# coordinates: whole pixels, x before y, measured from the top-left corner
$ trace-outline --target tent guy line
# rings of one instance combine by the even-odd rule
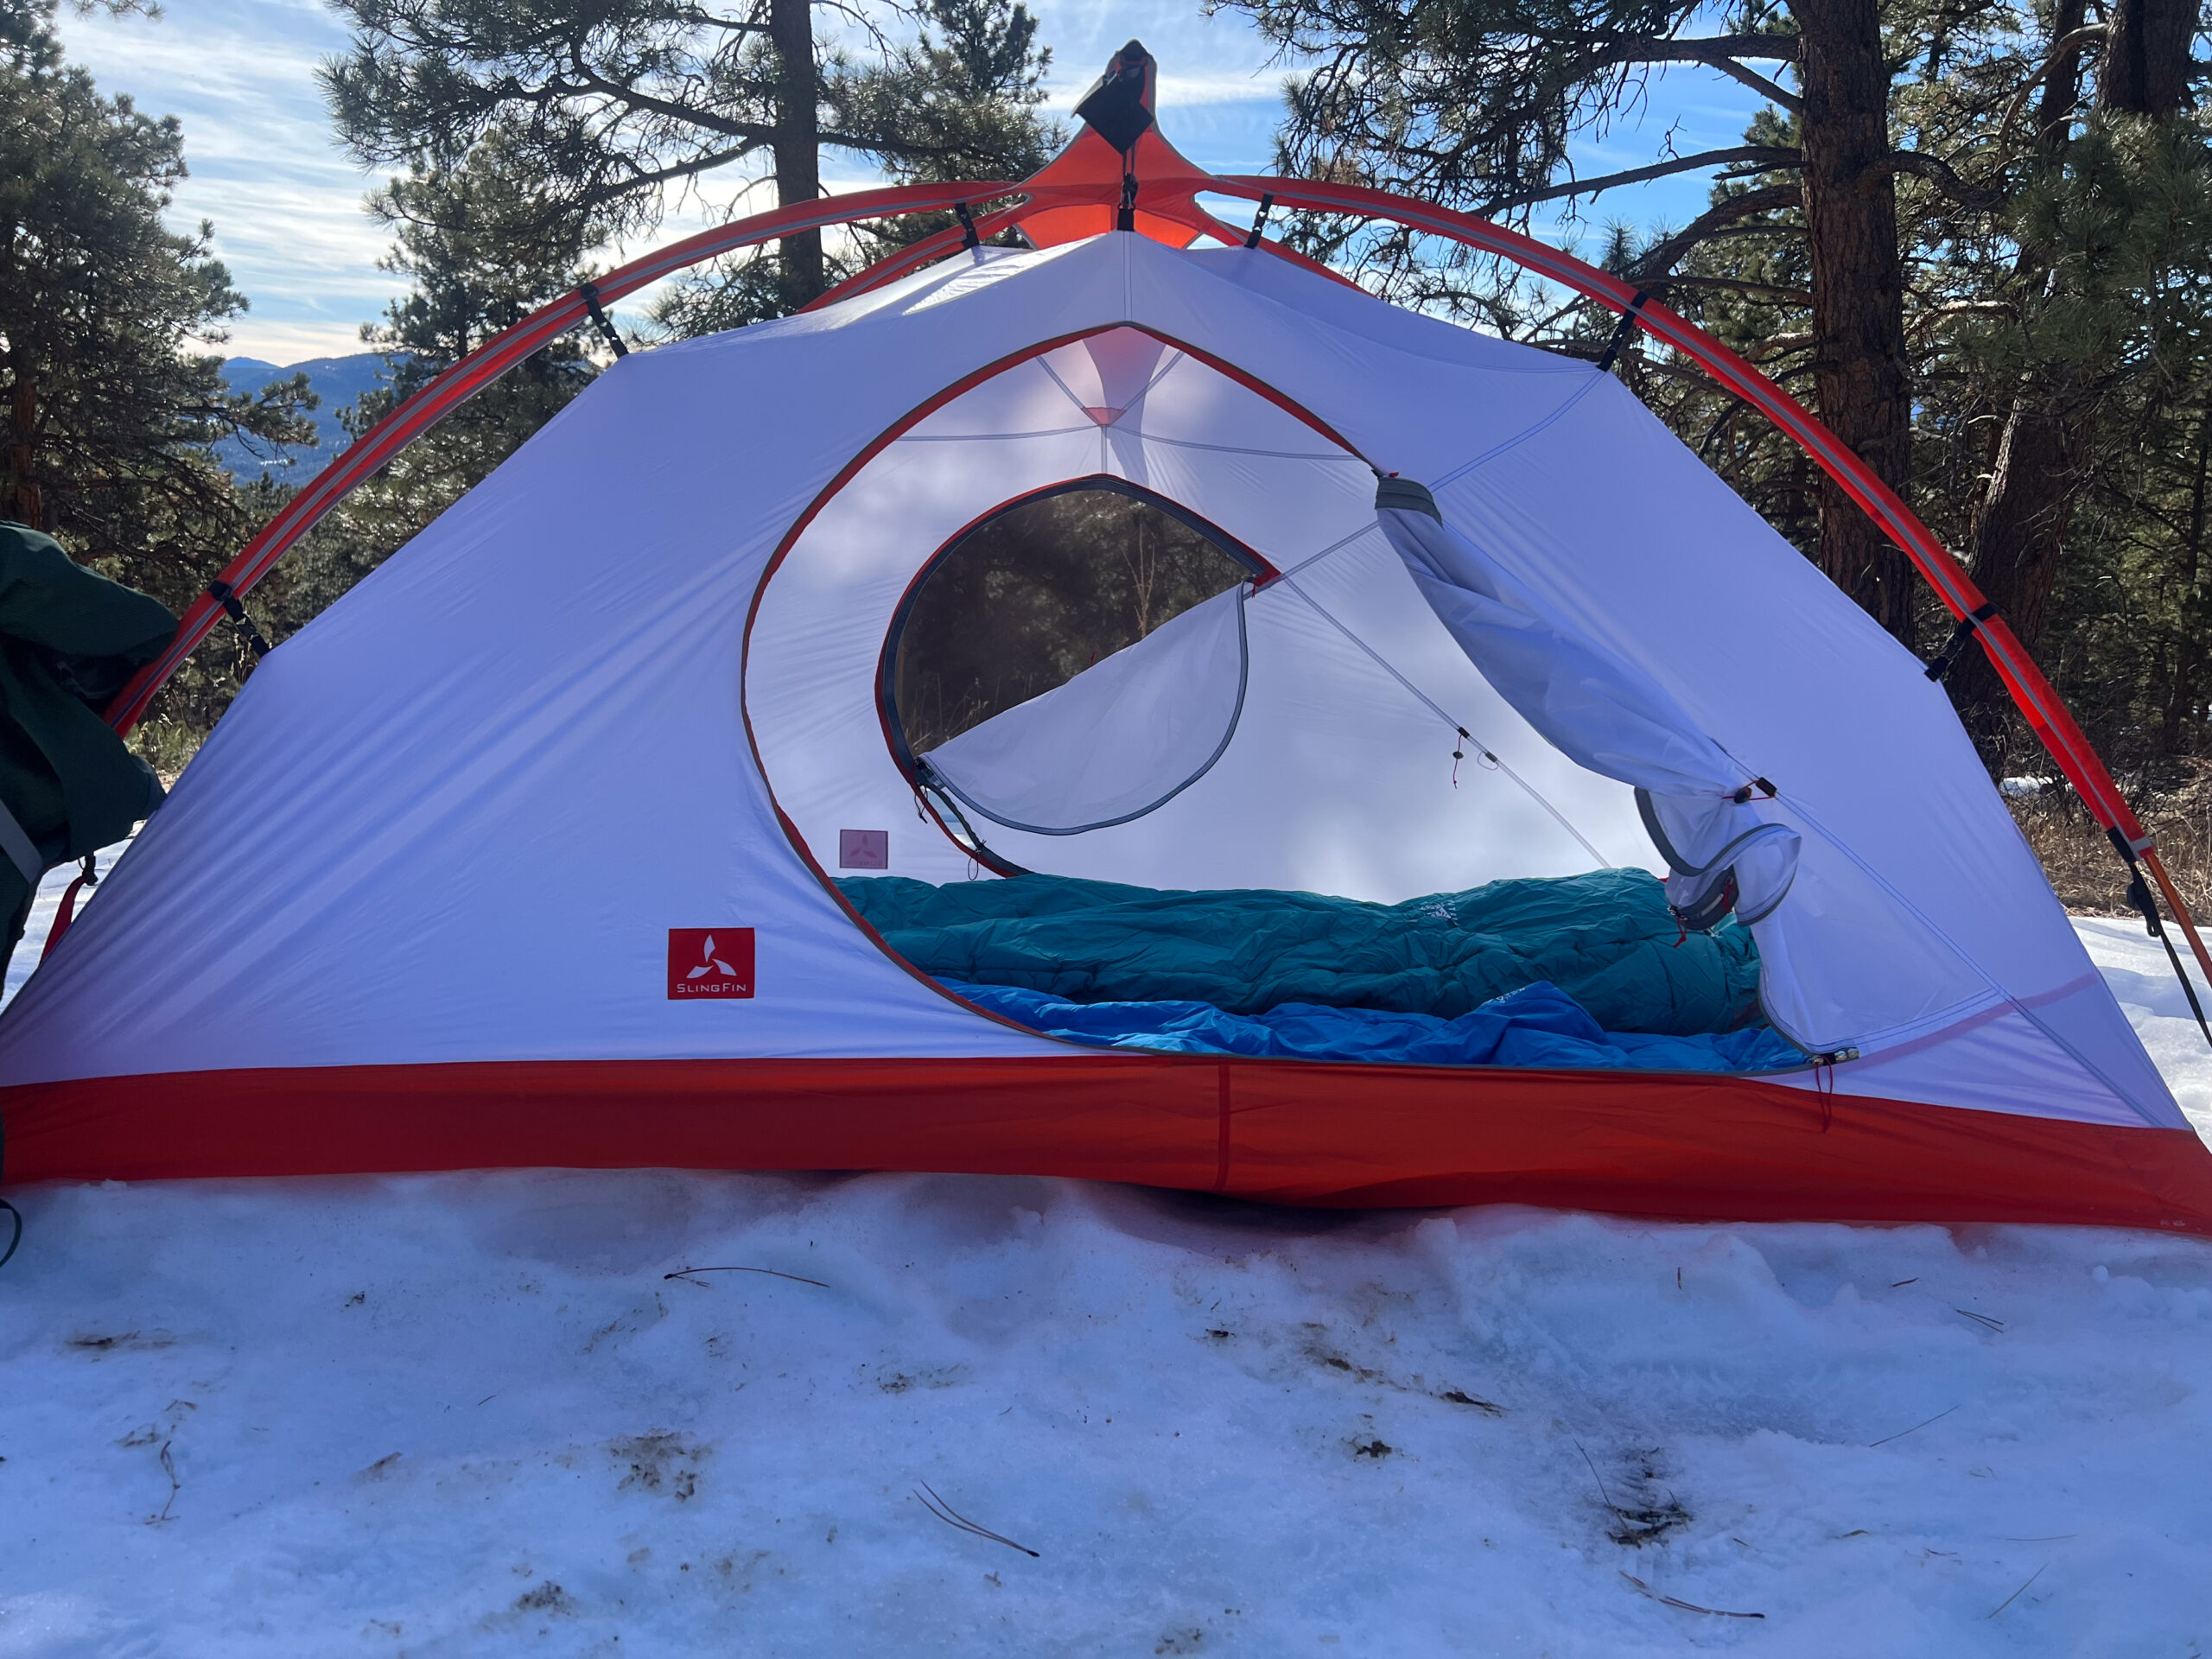
[[[1494,752],[1492,748],[1447,711],[1295,580],[1293,572],[1285,572],[1255,597],[1287,588],[1361,651],[1457,736],[1475,743],[1488,763],[1502,772],[1547,812],[1588,853],[1593,868],[1607,868],[1611,863],[1562,810]],[[1336,548],[1331,548],[1294,568],[1303,570]]]

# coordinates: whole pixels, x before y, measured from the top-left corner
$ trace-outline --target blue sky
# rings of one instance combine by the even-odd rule
[[[212,219],[217,248],[252,308],[232,328],[229,350],[281,363],[359,350],[359,326],[381,311],[396,283],[376,266],[385,239],[359,206],[373,181],[336,147],[312,76],[318,60],[345,47],[345,30],[317,0],[169,0],[158,18],[65,13],[60,27],[72,57],[92,69],[105,91],[131,94],[143,110],[181,118],[192,175],[178,192],[172,217],[179,225]],[[1194,0],[1046,0],[1033,6],[1054,55],[1052,106],[1063,114],[1123,40],[1140,36],[1161,62],[1162,129],[1193,160],[1217,171],[1265,170],[1286,67],[1238,16],[1203,16]],[[1758,101],[1745,88],[1702,68],[1684,67],[1659,77],[1642,112],[1577,159],[1585,175],[1614,170],[1652,161],[1670,129],[1680,152],[1736,143]],[[1703,204],[1707,185],[1699,175],[1601,197],[1589,221],[1683,222]],[[671,239],[727,209],[744,184],[730,178],[676,209],[656,240]],[[852,186],[868,181],[856,169],[832,182]],[[1572,237],[1573,226],[1553,224],[1554,238]]]

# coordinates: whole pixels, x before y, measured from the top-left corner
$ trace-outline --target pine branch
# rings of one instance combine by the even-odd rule
[[[1959,175],[1949,163],[1921,151],[1898,149],[1875,164],[1869,171],[1876,175],[1910,173],[1926,179],[1961,206],[1972,209],[1986,209],[2001,205],[2006,198],[2003,191],[1974,184]]]
[[[1611,42],[1591,60],[1592,69],[1612,64],[1683,62],[1699,62],[1736,79],[1780,106],[1794,112],[1803,110],[1802,99],[1738,60],[1745,57],[1791,62],[1798,60],[1802,48],[1796,35],[1764,35],[1688,39],[1611,38]]]
[[[2012,129],[2032,95],[2084,45],[2105,38],[2108,28],[2101,22],[2071,29],[2053,45],[2044,60],[2024,80],[2008,105],[1999,129],[1998,146],[2001,150],[2009,142]]]
[[[1565,183],[1486,201],[1475,210],[1485,215],[1554,200],[1599,194],[1605,190],[1706,167],[1751,163],[1762,169],[1799,165],[1801,153],[1794,148],[1751,145],[1701,152],[1641,168]]]
[[[1675,263],[1698,244],[1750,215],[1802,206],[1802,193],[1796,185],[1776,185],[1726,197],[1682,230],[1650,249],[1623,274],[1628,281],[1639,282],[1667,275]]]
[[[1708,61],[1716,57],[1790,62],[1802,59],[1802,40],[1795,34],[1747,34],[1685,39],[1629,36],[1600,30],[1581,37],[1621,52],[1619,61]]]
[[[1702,276],[1669,276],[1643,279],[1638,285],[1656,292],[1678,288],[1707,289],[1801,306],[1810,306],[1814,297],[1809,290],[1777,284],[1733,278]]]

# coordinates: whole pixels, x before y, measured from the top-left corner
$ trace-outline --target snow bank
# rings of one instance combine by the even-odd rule
[[[1771,1654],[2181,1652],[2212,1634],[2203,1452],[2212,1442],[2212,1249],[2087,1230],[1655,1226],[1510,1211],[1338,1217],[1265,1212],[1071,1182],[935,1177],[776,1178],[546,1173],[38,1190],[0,1314],[0,1484],[13,1525],[0,1577],[0,1652],[32,1654],[933,1653],[1666,1653],[1708,1645]],[[931,1517],[923,1491],[1037,1556]],[[683,1266],[764,1269],[668,1279]]]
[[[1,1655],[1230,1654],[2184,1654],[2210,1645],[2212,1247],[2092,1229],[1661,1226],[1512,1210],[1330,1216],[1046,1179],[537,1173],[30,1189],[24,1249],[0,1276]],[[2082,932],[2202,1126],[2212,1112],[2212,1068],[2156,946],[2118,923],[2083,922]],[[929,1497],[1012,1544],[936,1517]]]

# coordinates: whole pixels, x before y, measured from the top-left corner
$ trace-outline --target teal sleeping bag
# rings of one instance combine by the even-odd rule
[[[850,902],[900,957],[936,977],[1039,991],[1076,1003],[1195,1001],[1246,1015],[1291,1002],[1457,1018],[1496,998],[1542,981],[1560,988],[1605,1031],[1681,1035],[1726,1032],[1759,1020],[1758,953],[1748,932],[1729,922],[1708,934],[1681,935],[1656,878],[1641,869],[1609,869],[1567,878],[1514,880],[1387,905],[1276,889],[1170,891],[1037,874],[935,886],[904,877],[847,878],[838,884]]]

